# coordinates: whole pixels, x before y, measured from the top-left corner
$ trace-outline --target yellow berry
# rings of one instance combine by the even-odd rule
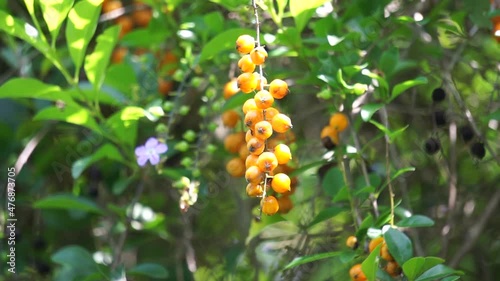
[[[274,99],[272,95],[266,90],[261,90],[254,95],[254,99],[258,108],[261,109],[266,109],[272,106],[274,102]]]
[[[273,117],[273,118],[271,122],[273,130],[279,133],[283,133],[287,131],[291,128],[293,127],[291,121],[291,119],[287,116],[284,114],[280,113]]]
[[[247,54],[251,52],[254,49],[255,45],[255,38],[249,35],[242,35],[238,37],[236,41],[236,48],[239,53],[243,54]]]
[[[257,161],[259,156],[254,154],[251,154],[246,157],[245,164],[246,168],[248,168],[252,166],[256,166],[257,165]]]
[[[230,128],[234,128],[238,122],[240,118],[240,115],[234,110],[228,110],[222,113],[221,117],[223,125]]]
[[[256,122],[254,129],[254,136],[258,138],[264,140],[268,139],[272,135],[273,131],[271,123],[267,121],[261,121],[257,123]]]
[[[349,236],[346,241],[346,246],[352,249],[356,249],[359,245],[358,241],[356,237],[357,236]]]
[[[231,159],[226,165],[226,169],[229,174],[234,177],[241,177],[245,175],[245,164],[243,160],[238,157]]]
[[[278,166],[278,162],[276,157],[273,153],[269,152],[263,152],[263,153],[259,155],[259,157],[257,161],[257,165],[260,170],[264,172],[271,172]]]
[[[249,183],[246,188],[246,192],[249,197],[258,197],[263,195],[263,189],[261,185],[257,184],[255,184]]]
[[[254,71],[256,66],[255,65],[252,61],[250,57],[251,56],[247,54],[240,58],[240,59],[238,62],[238,66],[242,72],[254,73],[252,72]]]
[[[286,82],[280,79],[276,79],[272,81],[269,86],[269,91],[275,99],[281,99],[285,97],[288,93],[289,91],[288,86]]]
[[[279,209],[279,205],[277,199],[273,196],[267,196],[266,198],[262,199],[261,204],[262,212],[267,215],[273,215],[277,213]]]
[[[247,114],[249,111],[254,110],[258,110],[257,106],[256,105],[255,100],[253,98],[249,98],[251,99],[246,100],[242,107],[242,110],[244,114]]]
[[[271,182],[271,186],[274,191],[278,193],[284,193],[291,190],[291,181],[288,175],[287,175],[283,173],[279,173],[274,175]]]
[[[263,121],[263,114],[261,110],[251,110],[245,114],[244,122],[245,126],[246,126],[252,130],[254,129],[254,127],[258,122]]]
[[[338,145],[339,141],[339,132],[330,126],[325,126],[322,130],[320,136],[322,143],[325,148],[330,150],[333,149]]]
[[[267,52],[262,46],[260,47],[255,48],[250,52],[250,56],[252,61],[255,65],[259,65],[263,64],[268,56]]]
[[[265,146],[265,142],[255,137],[252,137],[247,143],[247,147],[250,153],[255,155],[259,155],[264,152]]]
[[[231,153],[238,153],[241,144],[245,142],[245,135],[242,131],[237,133],[233,133],[226,136],[224,140],[224,146],[227,151]]]
[[[292,157],[292,155],[289,146],[288,146],[285,144],[277,144],[274,149],[274,153],[276,156],[279,164],[287,164]]]
[[[253,73],[243,73],[238,76],[237,81],[238,86],[240,90],[244,93],[249,93],[255,90],[257,86],[258,80],[255,74]]]
[[[257,184],[261,182],[263,178],[263,174],[264,175],[257,166],[251,166],[247,168],[245,172],[245,178],[248,183]]]
[[[277,211],[281,214],[285,214],[289,212],[293,207],[293,203],[290,198],[289,196],[285,196],[281,195],[277,200],[278,200],[279,210]]]
[[[223,95],[226,100],[233,96],[234,95],[239,92],[239,90],[238,86],[237,79],[232,79],[232,80],[226,83],[223,90]]]

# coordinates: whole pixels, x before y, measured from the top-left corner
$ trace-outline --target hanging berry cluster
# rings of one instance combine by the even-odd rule
[[[262,197],[260,205],[262,214],[272,215],[278,212],[285,213],[292,208],[292,203],[288,196],[293,192],[292,187],[294,183],[288,174],[292,170],[287,164],[292,158],[291,150],[285,141],[291,139],[284,135],[292,128],[291,119],[274,107],[275,100],[282,99],[289,93],[288,84],[280,79],[272,80],[269,84],[263,74],[263,66],[268,56],[266,49],[260,45],[258,17],[256,9],[257,33],[256,38],[247,34],[239,36],[236,41],[236,49],[242,56],[238,62],[238,66],[242,73],[236,78],[236,85],[239,90],[246,94],[254,93],[253,97],[245,101],[242,107],[244,117],[243,122],[246,132],[234,133],[228,136],[225,141],[226,149],[240,155],[228,161],[226,168],[231,175],[236,176],[244,175],[247,182],[246,192],[249,197]],[[239,113],[231,111],[225,111],[222,117],[223,122],[226,126],[235,127]],[[232,96],[234,87],[233,80],[225,86],[225,96]],[[240,142],[244,142],[244,147],[240,147]],[[276,195],[269,195],[272,191]],[[246,155],[243,162],[242,157]]]

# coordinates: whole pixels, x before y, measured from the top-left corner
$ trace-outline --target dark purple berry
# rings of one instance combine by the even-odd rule
[[[336,145],[332,140],[330,137],[325,137],[321,139],[323,145],[327,150],[331,150],[335,149]]]
[[[432,155],[439,151],[440,149],[440,143],[438,139],[432,138],[430,138],[426,140],[424,144],[424,150],[425,150],[427,154]]]
[[[437,88],[433,90],[432,95],[432,100],[435,102],[440,102],[444,100],[446,96],[446,95],[445,91],[441,88]]]
[[[464,142],[468,142],[474,138],[474,132],[471,126],[467,125],[464,125],[459,128],[459,133],[461,137]]]
[[[438,110],[433,113],[433,118],[435,123],[438,127],[445,126],[447,122],[446,114],[444,111]]]
[[[471,145],[470,150],[473,155],[479,159],[485,158],[484,157],[486,153],[485,148],[483,143],[479,142],[476,142]]]

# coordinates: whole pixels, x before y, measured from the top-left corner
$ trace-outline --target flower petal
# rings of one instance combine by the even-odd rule
[[[146,155],[146,151],[147,153],[145,146],[140,146],[136,147],[135,151],[135,155],[139,156],[144,155]]]
[[[151,154],[149,157],[149,161],[150,161],[152,165],[154,165],[158,164],[160,160],[160,156],[157,154]]]
[[[143,166],[146,164],[149,158],[147,155],[140,155],[139,157],[138,155],[137,161],[138,165],[142,167]]]
[[[158,143],[158,140],[156,138],[152,137],[150,138],[146,141],[145,146],[147,148],[151,148],[155,147]]]
[[[159,143],[155,148],[155,152],[158,154],[160,154],[164,153],[168,150],[168,146],[167,145],[163,143]]]

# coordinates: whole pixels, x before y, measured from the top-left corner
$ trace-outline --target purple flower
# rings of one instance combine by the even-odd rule
[[[153,165],[159,164],[160,158],[160,154],[165,153],[168,149],[167,145],[159,142],[156,138],[152,137],[146,141],[145,145],[140,146],[136,147],[135,152],[137,159],[138,165],[142,167],[146,164],[148,160]]]

